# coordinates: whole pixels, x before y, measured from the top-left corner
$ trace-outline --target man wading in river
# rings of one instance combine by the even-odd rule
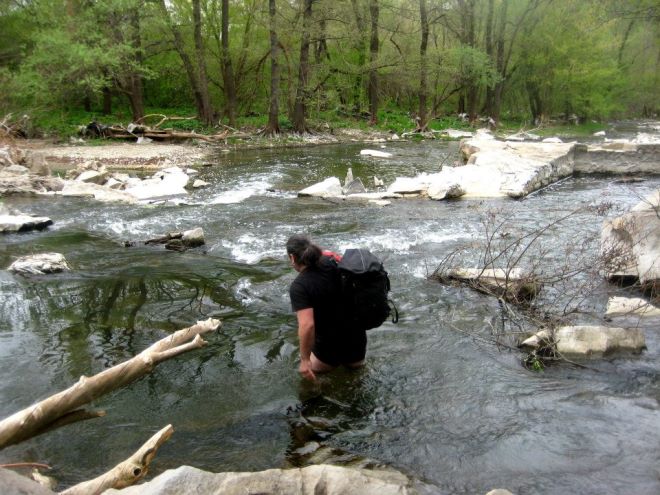
[[[353,328],[348,324],[342,313],[341,294],[341,280],[334,261],[304,235],[292,235],[286,243],[287,254],[293,267],[299,274],[289,287],[292,307],[297,316],[301,359],[299,370],[302,376],[310,380],[316,380],[315,373],[328,372],[340,365],[356,368],[364,364],[367,342],[366,331]]]

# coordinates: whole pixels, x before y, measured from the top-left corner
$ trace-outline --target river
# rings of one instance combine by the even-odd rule
[[[660,492],[660,352],[657,320],[645,324],[648,350],[638,356],[603,359],[585,369],[562,363],[534,373],[521,365],[521,354],[485,342],[500,311],[496,300],[465,288],[444,286],[426,278],[449,252],[482,236],[482,218],[490,210],[510,219],[510,234],[537,227],[580,206],[609,203],[608,217],[625,212],[660,184],[659,177],[623,184],[610,177],[572,177],[519,201],[501,199],[453,201],[399,200],[386,207],[296,197],[296,191],[332,175],[343,178],[349,165],[366,183],[374,174],[389,184],[396,177],[437,171],[440,163],[456,160],[456,144],[428,141],[416,143],[387,143],[392,159],[360,157],[360,144],[295,149],[239,151],[219,154],[199,175],[211,185],[191,193],[188,205],[129,206],[69,198],[9,198],[5,203],[27,213],[51,216],[55,223],[46,231],[4,236],[0,243],[0,267],[5,268],[19,255],[49,251],[62,252],[73,269],[68,273],[28,278],[0,270],[0,416],[4,417],[74,383],[80,376],[93,374],[127,359],[173,331],[209,317],[222,319],[223,328],[207,337],[210,345],[164,363],[141,381],[95,401],[93,407],[107,411],[106,417],[68,426],[0,451],[0,462],[48,462],[62,487],[95,477],[131,455],[152,434],[170,422],[176,431],[154,459],[150,475],[185,464],[211,471],[252,471],[300,464],[294,450],[309,439],[328,446],[326,461],[339,463],[367,459],[397,469],[429,484],[439,493],[484,493],[498,486],[519,494],[656,494]],[[289,309],[288,287],[295,275],[285,257],[284,244],[290,233],[307,232],[322,246],[338,251],[355,246],[367,247],[386,261],[401,319],[369,332],[368,365],[357,373],[341,370],[323,377],[318,387],[303,383],[297,373],[296,319]],[[545,236],[549,260],[561,263],[562,247],[575,238],[597,236],[604,218],[595,213],[582,213]],[[182,254],[138,242],[199,225],[205,230],[206,246]],[[589,305],[602,314],[607,297],[595,293]],[[312,425],[305,434],[297,425],[307,420]],[[138,241],[134,247],[124,247],[124,241]]]

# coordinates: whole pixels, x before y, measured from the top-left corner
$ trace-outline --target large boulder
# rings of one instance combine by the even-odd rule
[[[342,495],[349,494],[372,495],[411,495],[417,493],[411,480],[397,471],[359,469],[328,465],[314,465],[303,468],[287,469],[274,469],[258,472],[241,472],[211,473],[187,466],[183,466],[173,470],[168,470],[147,483],[118,490],[106,490],[103,495],[221,495],[267,494],[272,495]]]
[[[575,143],[551,143],[505,142],[489,139],[472,139],[461,142],[461,152],[469,164],[478,167],[482,179],[479,183],[485,186],[476,191],[466,186],[466,194],[470,195],[522,197],[564,177],[573,174],[573,156],[572,149]]]
[[[615,280],[621,278],[631,278],[639,280],[644,290],[648,291],[655,297],[660,293],[660,188],[639,203],[629,212],[619,217],[604,222],[601,234],[601,252],[608,267],[608,277]]]
[[[564,326],[556,329],[553,334],[546,330],[541,331],[521,343],[521,348],[533,349],[553,343],[558,353],[567,358],[578,357],[595,358],[618,353],[638,353],[646,348],[644,332],[639,328],[616,328],[600,326]]]
[[[71,270],[64,256],[59,253],[42,253],[39,254],[24,256],[14,261],[7,270],[24,274],[47,274]]]

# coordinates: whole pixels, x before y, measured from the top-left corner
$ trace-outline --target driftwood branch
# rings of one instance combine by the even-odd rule
[[[206,344],[200,335],[217,329],[222,323],[218,320],[209,318],[190,327],[178,331],[162,339],[129,360],[91,377],[82,376],[75,385],[23,410],[16,413],[0,422],[0,449],[15,444],[44,432],[60,422],[68,423],[79,414],[85,415],[76,410],[85,404],[116,389],[126,386],[151,372],[157,364],[189,350],[201,347]]]
[[[172,121],[193,120],[197,117],[185,117],[167,116],[163,114],[149,114],[142,117],[135,122],[138,124],[144,123],[148,119],[152,117],[161,117],[160,121],[151,127],[152,129],[156,129],[160,127],[164,123],[168,121]]]
[[[152,436],[136,453],[104,474],[92,480],[86,481],[61,492],[61,495],[95,495],[100,494],[111,488],[120,489],[132,485],[140,480],[147,474],[150,463],[155,456],[158,449],[163,443],[169,439],[173,432],[173,427],[168,425]]]
[[[105,127],[103,131],[105,137],[120,139],[134,139],[138,137],[144,137],[156,140],[196,139],[211,142],[215,142],[222,141],[227,138],[229,132],[226,130],[220,133],[212,135],[199,134],[194,132],[186,132],[170,130],[164,130],[146,127],[137,127],[130,130],[126,128],[118,126]]]

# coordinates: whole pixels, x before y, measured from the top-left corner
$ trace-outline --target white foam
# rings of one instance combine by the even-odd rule
[[[425,225],[421,225],[406,233],[399,230],[387,230],[381,234],[340,243],[339,246],[340,251],[357,246],[364,247],[376,253],[384,251],[387,251],[399,254],[407,254],[417,246],[430,243],[434,243],[439,244],[460,239],[471,238],[472,234],[464,231],[460,232],[455,232],[439,231],[433,226]]]
[[[241,278],[236,284],[234,288],[234,295],[237,300],[241,302],[242,305],[247,306],[254,302],[255,298],[249,293],[251,292],[252,282],[247,278]]]
[[[267,193],[268,189],[272,187],[272,184],[278,174],[265,174],[259,175],[242,182],[234,187],[230,184],[225,185],[227,189],[208,200],[210,204],[232,204],[239,203],[255,195],[262,195]]]
[[[263,236],[259,236],[251,234],[244,234],[234,240],[226,239],[222,241],[222,246],[229,249],[231,253],[231,257],[235,260],[249,264],[256,264],[265,258],[274,257],[284,257],[285,252],[284,247],[286,239],[284,237],[276,235]]]

